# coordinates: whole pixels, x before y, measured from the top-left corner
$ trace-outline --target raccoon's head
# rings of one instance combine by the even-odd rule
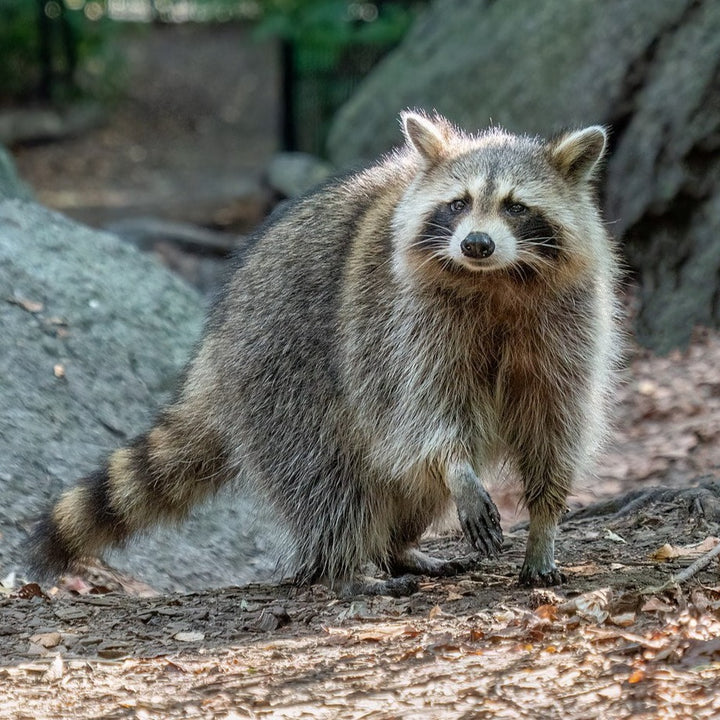
[[[573,268],[584,267],[598,250],[593,247],[607,242],[591,188],[594,172],[606,148],[606,131],[598,125],[571,132],[549,142],[492,129],[475,136],[464,134],[444,119],[408,111],[401,116],[409,154],[415,156],[418,172],[398,206],[394,217],[396,273],[412,270],[436,281],[454,282],[489,277],[489,273],[522,281],[541,276],[572,273]]]

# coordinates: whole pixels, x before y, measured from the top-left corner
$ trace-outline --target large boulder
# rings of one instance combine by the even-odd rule
[[[720,263],[720,244],[716,242],[720,199],[720,5],[712,0],[677,0],[651,3],[644,0],[550,0],[540,3],[529,0],[484,1],[436,0],[413,28],[400,47],[369,75],[335,120],[328,142],[330,159],[341,167],[369,160],[400,141],[397,113],[405,107],[434,108],[468,129],[495,123],[512,130],[547,135],[568,126],[607,123],[612,129],[612,152],[607,164],[604,204],[612,232],[624,241],[628,259],[641,281],[642,305],[637,325],[640,340],[663,351],[687,341],[693,324],[720,324],[720,309],[716,289]]]
[[[146,428],[159,404],[168,396],[201,331],[203,309],[201,297],[152,258],[111,235],[91,230],[30,202],[0,199],[0,328],[3,339],[0,372],[0,577],[23,566],[21,544],[37,513],[70,482],[94,469],[106,454]],[[178,530],[164,529],[109,557],[113,565],[142,579],[158,589],[179,590],[242,582],[267,576],[273,561],[265,556],[266,540],[255,532],[246,501],[227,497],[198,511]]]

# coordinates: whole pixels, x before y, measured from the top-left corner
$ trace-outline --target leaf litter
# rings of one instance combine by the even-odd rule
[[[248,718],[467,718],[711,718],[720,717],[720,582],[718,566],[720,486],[712,483],[720,461],[720,336],[698,331],[687,351],[662,358],[637,350],[620,395],[617,423],[596,479],[577,492],[572,507],[594,503],[587,512],[572,512],[560,529],[556,548],[567,582],[559,588],[530,590],[516,585],[527,533],[522,526],[509,531],[499,560],[482,560],[469,572],[447,579],[422,578],[420,592],[407,598],[340,598],[323,586],[298,588],[288,583],[217,589],[186,595],[158,595],[145,585],[96,563],[84,577],[67,578],[55,588],[27,585],[0,593],[1,681],[4,697],[0,718],[191,717]],[[427,551],[445,557],[466,555],[468,549],[455,531],[425,540]],[[517,496],[504,485],[497,492],[507,528],[516,518]],[[670,491],[639,496],[638,489],[662,484]]]

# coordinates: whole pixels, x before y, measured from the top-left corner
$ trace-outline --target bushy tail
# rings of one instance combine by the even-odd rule
[[[54,577],[70,569],[83,558],[97,554],[106,547],[123,545],[132,535],[163,521],[179,520],[185,517],[191,508],[216,490],[232,477],[226,449],[221,437],[216,432],[192,423],[179,407],[167,409],[149,432],[137,438],[128,446],[112,453],[103,467],[82,479],[74,486],[65,491],[39,522],[29,540],[29,564],[32,575],[36,579]]]

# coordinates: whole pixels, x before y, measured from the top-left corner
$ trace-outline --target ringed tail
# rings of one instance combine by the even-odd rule
[[[192,507],[216,491],[231,477],[228,455],[221,437],[215,431],[192,424],[179,407],[166,410],[151,430],[110,455],[104,465],[67,489],[38,522],[28,542],[30,570],[36,578],[51,578],[73,569],[83,558],[95,556],[107,547],[124,545],[133,535],[159,523],[182,520]]]

